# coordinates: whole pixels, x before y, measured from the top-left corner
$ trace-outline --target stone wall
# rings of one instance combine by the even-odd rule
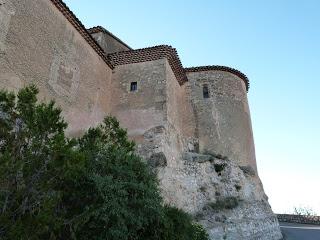
[[[305,224],[309,224],[320,225],[320,216],[314,216],[302,215],[284,214],[277,214],[278,221],[281,222],[294,223]]]
[[[180,85],[176,78],[172,69],[167,60],[166,62],[166,72],[167,86],[166,90],[167,94],[167,114],[168,122],[173,126],[174,126],[179,133],[180,137],[184,139],[188,139],[192,142],[195,137],[195,133],[196,125],[194,113],[192,103],[188,96],[189,86],[188,82],[184,83],[185,84]],[[189,143],[190,148],[191,147]]]
[[[232,159],[241,165],[248,165],[256,169],[256,165],[255,154],[250,114],[247,98],[245,82],[234,74],[224,71],[201,71],[199,72],[187,72],[187,76],[190,83],[190,97],[194,106],[197,124],[200,152],[215,154]],[[208,88],[209,92],[209,98],[204,98],[203,93],[203,87],[205,84]]]
[[[112,109],[111,114],[117,117],[124,128],[128,129],[128,135],[140,144],[142,144],[139,151],[142,156],[149,158],[155,150],[151,150],[145,145],[149,145],[148,140],[144,138],[145,134],[156,129],[166,129],[167,132],[170,127],[170,132],[178,137],[174,141],[174,147],[172,142],[163,142],[157,144],[153,142],[152,144],[158,148],[166,146],[168,153],[164,154],[171,159],[173,155],[169,152],[173,149],[180,153],[187,147],[194,148],[188,142],[193,143],[195,124],[191,103],[186,94],[186,87],[179,84],[166,58],[157,60],[140,63],[127,64],[116,66],[113,72],[112,89]],[[130,84],[137,81],[137,91],[130,91]]]
[[[35,0],[21,0],[17,1],[7,0],[0,0],[0,72],[0,88],[17,91],[18,89],[31,83],[35,83],[40,90],[40,100],[47,101],[54,98],[63,111],[63,115],[69,124],[68,133],[72,135],[78,135],[90,126],[94,125],[102,120],[106,113],[110,112],[110,88],[112,71],[105,61],[89,44],[80,33],[51,1]]]
[[[154,61],[161,59],[167,59],[172,70],[176,78],[180,85],[181,85],[188,81],[185,72],[185,70],[182,65],[178,55],[176,49],[168,45],[159,45],[157,46],[151,47],[132,50],[128,51],[116,52],[112,54],[107,55],[108,59],[112,64],[114,66],[145,62]]]
[[[158,177],[163,198],[166,203],[173,205],[188,212],[207,229],[211,239],[220,240],[224,239],[233,240],[240,239],[253,240],[257,239],[268,240],[277,240],[282,238],[277,219],[271,209],[259,178],[253,167],[228,157],[228,159],[214,154],[199,154],[196,149],[197,139],[194,114],[192,102],[188,95],[194,89],[186,83],[180,86],[166,58],[142,63],[126,64],[117,66],[114,71],[113,81],[113,101],[112,114],[118,117],[122,126],[128,128],[129,136],[137,142],[137,151],[149,164]],[[226,202],[230,199],[236,200],[236,206],[214,208],[222,202]],[[133,80],[138,83],[138,90],[130,93],[130,84]],[[241,87],[245,87],[244,82],[237,80]],[[202,127],[201,123],[198,127],[200,132]],[[246,104],[246,99],[240,99]]]
[[[164,126],[167,117],[166,114],[166,87],[165,64],[165,59],[159,59],[161,60],[147,62],[121,65],[115,67],[112,80],[112,109],[111,113],[118,118],[122,126],[128,129],[128,135],[137,140],[139,140],[139,136],[142,136],[148,130],[157,126]],[[131,82],[137,82],[137,91],[130,91],[130,86]]]
[[[102,48],[106,54],[122,51],[126,51],[132,49],[125,44],[112,34],[106,30],[101,27],[96,27],[88,30],[91,34],[93,38],[97,41]]]

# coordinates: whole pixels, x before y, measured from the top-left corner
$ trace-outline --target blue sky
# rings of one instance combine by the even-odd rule
[[[320,63],[320,1],[312,0],[268,0],[263,1],[249,0],[231,0],[227,1],[205,0],[160,0],[156,1],[144,0],[120,0],[114,1],[92,0],[65,0],[66,4],[70,7],[86,27],[101,25],[113,33],[133,48],[139,48],[163,44],[173,45],[177,49],[184,67],[206,65],[225,65],[239,69],[249,77],[251,85],[248,95],[251,111],[259,173],[273,210],[277,212],[291,212],[294,206],[306,206],[320,214],[320,125],[320,81],[319,77]]]

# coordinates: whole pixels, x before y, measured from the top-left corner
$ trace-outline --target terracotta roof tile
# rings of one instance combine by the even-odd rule
[[[170,46],[166,45],[161,45],[152,47],[134,50],[124,51],[113,53],[108,55],[108,58],[113,66],[128,64],[144,62],[148,61],[152,61],[165,58],[167,59],[180,85],[187,81],[188,81],[183,67],[178,56],[176,49]]]
[[[107,58],[103,50],[90,34],[81,22],[75,15],[66,5],[62,0],[50,0],[66,18],[77,30],[81,35],[88,43],[97,53],[108,65],[110,68],[114,68],[113,67]]]
[[[250,83],[249,80],[246,75],[241,72],[240,71],[233,68],[228,67],[224,66],[215,65],[211,66],[205,66],[193,67],[185,68],[186,73],[190,72],[194,72],[209,71],[215,70],[216,71],[223,71],[231,73],[237,76],[242,79],[245,83],[247,91],[249,90]]]
[[[112,70],[115,66],[120,65],[143,62],[156,60],[166,58],[168,61],[180,85],[188,81],[186,74],[188,72],[195,72],[216,70],[221,71],[225,71],[234,74],[240,78],[245,82],[247,90],[249,89],[249,80],[246,75],[239,71],[235,69],[229,67],[223,66],[206,66],[183,68],[183,67],[177,53],[176,49],[170,46],[166,45],[162,45],[151,47],[133,50],[119,39],[111,33],[105,29],[99,26],[87,30],[78,18],[74,14],[66,5],[62,0],[50,0],[66,18],[77,30],[81,35],[88,43],[106,63]],[[106,56],[105,52],[103,50],[90,34],[91,33],[99,32],[104,31],[131,49],[132,50],[118,52],[110,54]]]

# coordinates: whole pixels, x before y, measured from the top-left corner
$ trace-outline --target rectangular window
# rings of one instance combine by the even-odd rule
[[[131,82],[130,89],[130,91],[136,91],[137,89],[137,82]]]
[[[205,84],[203,86],[203,98],[209,98],[210,97],[209,92],[208,86],[209,85]]]

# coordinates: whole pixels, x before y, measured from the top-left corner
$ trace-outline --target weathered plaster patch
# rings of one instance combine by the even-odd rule
[[[94,101],[89,102],[90,106],[88,109],[88,110],[90,113],[90,118],[89,116],[90,121],[95,123],[100,121],[105,117],[106,113],[101,109],[99,105],[100,101],[100,88],[99,88],[96,93],[96,95]]]
[[[50,71],[49,84],[52,88],[58,95],[66,98],[70,101],[74,101],[76,96],[80,81],[80,73],[78,65],[74,62],[67,56],[55,55],[51,67]]]
[[[57,95],[64,97],[68,101],[73,102],[76,98],[80,82],[80,69],[77,63],[76,58],[76,51],[73,45],[74,39],[74,34],[70,33],[66,30],[66,40],[63,49],[57,49],[52,62],[50,71],[49,82],[50,87],[54,90]]]

